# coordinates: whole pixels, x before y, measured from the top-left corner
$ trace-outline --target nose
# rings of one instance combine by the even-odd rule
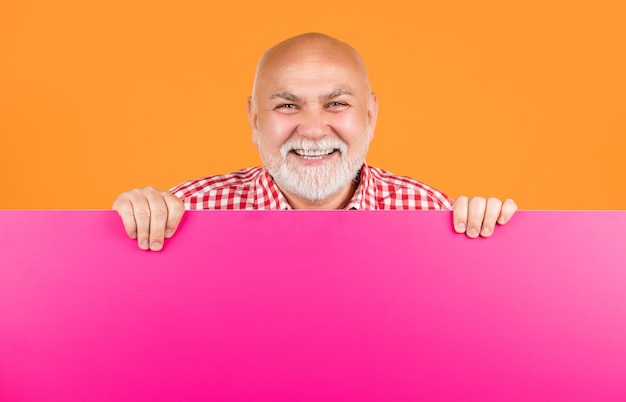
[[[320,139],[327,134],[327,123],[324,117],[323,112],[314,108],[309,108],[309,109],[300,114],[301,119],[299,122],[297,130],[298,134],[309,139],[314,140]]]

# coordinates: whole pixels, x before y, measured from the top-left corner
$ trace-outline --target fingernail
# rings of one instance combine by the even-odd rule
[[[148,240],[145,240],[141,243],[140,248],[144,250],[150,249],[149,248],[149,244]]]
[[[503,224],[506,223],[506,218],[504,217],[500,217],[498,221],[499,224]]]
[[[465,232],[465,224],[461,223],[458,223],[456,227],[457,231],[458,232],[463,233],[461,232]]]
[[[491,232],[491,230],[490,229],[485,227],[486,228],[483,228],[481,233],[482,235],[482,236],[486,237],[490,236]]]
[[[478,232],[477,229],[473,228],[471,228],[467,233],[469,237],[476,237],[478,236]]]
[[[151,250],[153,251],[157,251],[161,250],[162,246],[162,244],[158,242],[156,242],[151,245]]]
[[[172,231],[170,229],[166,229],[164,234],[166,235],[164,236],[168,238],[172,236]]]
[[[137,234],[138,233],[134,232],[129,236],[133,239],[136,239],[137,238]]]

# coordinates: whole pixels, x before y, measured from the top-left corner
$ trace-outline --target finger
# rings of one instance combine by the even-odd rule
[[[149,242],[149,249],[153,251],[158,251],[162,249],[165,235],[165,230],[168,214],[168,210],[162,192],[150,189],[146,194],[150,210],[150,219]]]
[[[468,197],[464,196],[459,196],[461,197],[456,198],[453,204],[453,220],[454,228],[457,233],[465,233],[467,227],[468,209]]]
[[[164,234],[165,238],[169,238],[173,236],[176,231],[182,217],[184,213],[184,205],[182,201],[177,197],[168,192],[164,192],[163,197],[167,207],[168,213]]]
[[[515,213],[517,211],[518,207],[515,202],[511,199],[506,199],[503,203],[498,221],[499,224],[504,224],[508,222]]]
[[[149,250],[150,216],[150,208],[145,195],[139,190],[133,190],[131,193],[130,199],[133,209],[133,213],[136,224],[136,236],[139,247],[144,250]]]
[[[466,233],[469,237],[474,238],[478,237],[480,232],[485,214],[486,206],[486,199],[482,197],[472,197],[468,203],[468,216],[467,229]]]
[[[482,237],[489,237],[493,233],[496,222],[500,216],[501,209],[502,205],[502,201],[496,198],[490,197],[492,198],[487,199],[486,205],[486,209],[482,224],[481,232],[480,233]]]
[[[121,194],[115,201],[113,205],[113,209],[117,211],[118,214],[121,218],[126,232],[129,237],[133,239],[137,238],[137,227],[133,210],[132,204],[128,198],[126,198],[125,194]]]

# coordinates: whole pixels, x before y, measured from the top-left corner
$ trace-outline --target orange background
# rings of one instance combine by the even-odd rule
[[[241,2],[36,0],[4,2],[0,5],[0,81],[1,187],[0,208],[109,208],[118,192],[147,184],[166,189],[186,179],[227,172],[261,163],[251,142],[244,103],[250,92],[256,61],[267,47],[296,33],[322,31],[352,44],[364,55],[380,105],[379,123],[367,163],[416,178],[454,196],[479,194],[514,198],[523,209],[626,209],[625,195],[626,15],[622,1],[394,1]]]

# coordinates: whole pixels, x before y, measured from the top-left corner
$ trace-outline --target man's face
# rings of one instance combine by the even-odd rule
[[[253,134],[253,141],[257,145],[262,161],[282,191],[313,201],[322,201],[350,186],[363,163],[373,134],[377,112],[376,96],[370,92],[365,71],[354,55],[343,50],[322,45],[304,47],[300,50],[287,51],[267,61],[258,73],[254,96],[248,104],[248,113]]]

